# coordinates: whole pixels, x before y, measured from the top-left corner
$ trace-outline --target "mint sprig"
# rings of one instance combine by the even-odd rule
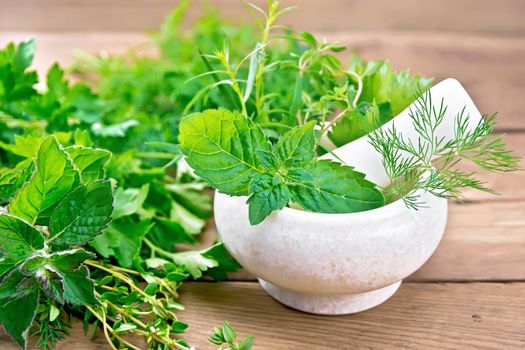
[[[316,159],[315,147],[316,145],[315,122],[311,121],[300,127],[293,128],[282,136],[273,147],[258,125],[240,113],[219,109],[190,115],[181,121],[179,139],[181,151],[197,174],[218,190],[229,195],[248,195],[249,215],[250,224],[257,225],[275,210],[280,210],[292,201],[306,210],[324,213],[348,213],[376,208],[384,204],[384,198],[374,184],[366,180],[364,175],[347,166],[330,161]]]

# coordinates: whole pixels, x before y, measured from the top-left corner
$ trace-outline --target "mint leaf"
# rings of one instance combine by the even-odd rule
[[[3,257],[16,262],[23,260],[30,256],[35,251],[44,248],[44,237],[37,229],[20,219],[10,215],[4,214],[0,214],[0,252]]]
[[[38,304],[38,292],[32,292],[18,299],[7,301],[4,299],[0,299],[2,306],[0,309],[0,323],[4,326],[6,330],[21,347],[26,348],[28,335],[29,330],[34,318]]]
[[[0,258],[0,281],[3,279],[4,275],[5,275],[13,269],[13,267],[18,263],[5,257],[2,258]]]
[[[81,146],[73,146],[66,148],[66,151],[70,156],[75,166],[79,171],[81,176],[81,180],[85,183],[105,178],[105,166],[108,162],[111,156],[110,152],[105,150],[89,148]]]
[[[93,284],[88,280],[83,285],[74,286],[76,278],[84,278],[84,272],[78,270],[86,267],[81,264],[86,260],[96,256],[82,249],[73,249],[47,254],[38,254],[26,260],[20,267],[20,271],[27,276],[39,276],[38,280],[43,290],[52,297],[62,303],[67,301],[78,305],[80,298],[87,301],[90,300],[90,295],[94,293],[92,289],[89,295],[89,286]]]
[[[50,256],[50,260],[51,264],[61,271],[72,271],[77,269],[85,260],[94,258],[96,255],[83,249],[70,249],[72,250],[62,251],[54,253]]]
[[[130,223],[120,223],[115,222],[111,223],[104,233],[97,237],[91,242],[91,246],[95,248],[99,254],[106,258],[114,257],[122,267],[131,267],[135,258],[139,255],[142,244],[142,239],[149,231],[153,225],[149,219],[136,222]]]
[[[247,195],[249,191],[249,184],[256,173],[262,172],[260,160],[257,155],[256,150],[269,151],[270,145],[261,128],[238,112],[233,112],[223,109],[217,110],[209,110],[187,116],[181,122],[179,128],[179,137],[180,149],[197,175],[204,179],[213,187],[224,193],[232,195]]]
[[[125,216],[127,216],[138,213],[142,207],[144,202],[148,195],[149,189],[149,185],[145,183],[140,189],[132,188],[123,189],[120,187],[116,190],[115,195],[115,208],[113,212],[113,219],[115,220]]]
[[[0,201],[7,201],[14,196],[16,192],[20,189],[29,178],[34,170],[34,165],[32,161],[28,159],[18,163],[15,168],[11,169],[0,169]]]
[[[7,300],[17,298],[24,295],[31,291],[20,288],[21,283],[28,277],[18,269],[14,269],[8,274],[5,277],[0,284],[0,300]]]
[[[104,229],[111,219],[113,199],[111,184],[110,180],[100,180],[86,185],[82,184],[64,198],[53,212],[51,217],[49,226],[50,236],[49,242],[61,245],[81,245],[91,240]]]
[[[64,290],[64,300],[74,305],[90,305],[95,304],[99,301],[95,298],[93,281],[90,279],[89,272],[86,266],[82,265],[77,270],[71,271],[58,271],[57,274],[61,277]]]
[[[275,153],[279,160],[287,167],[291,167],[300,166],[314,159],[315,155],[315,151],[314,149],[316,141],[314,131],[315,121],[311,121],[300,127],[294,128],[282,136],[277,143],[275,147]]]
[[[276,180],[277,176],[272,176],[268,174],[261,174],[255,176],[252,182],[250,189],[252,193],[247,202],[249,205],[249,219],[251,224],[255,225],[261,222],[273,211],[282,209],[290,201],[291,197],[290,191],[286,185],[278,180]]]
[[[384,205],[384,197],[374,184],[366,180],[364,174],[354,171],[352,167],[342,165],[338,163],[327,160],[321,160],[314,163],[303,171],[302,178],[298,179],[294,182],[289,184],[290,191],[292,195],[292,200],[305,209],[315,212],[326,213],[347,213],[356,212],[373,209]]]
[[[78,179],[78,173],[74,170],[66,152],[60,146],[54,136],[48,136],[42,142],[37,155],[35,171],[30,180],[18,191],[8,207],[9,213],[27,221],[33,225],[36,221],[41,213],[55,205],[71,189]]]

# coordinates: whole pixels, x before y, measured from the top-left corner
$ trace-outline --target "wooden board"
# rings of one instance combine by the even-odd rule
[[[180,314],[181,320],[190,323],[185,338],[200,350],[217,348],[206,342],[212,328],[227,319],[233,324],[240,336],[256,335],[254,350],[280,350],[387,349],[523,349],[525,345],[525,304],[522,299],[525,294],[525,283],[404,283],[396,294],[384,304],[371,310],[354,315],[329,317],[304,314],[285,307],[272,299],[254,282],[225,282],[221,283],[187,283],[182,290],[182,302],[188,309]],[[78,321],[74,325],[72,336],[58,345],[56,350],[104,350],[109,348],[100,334],[93,342],[86,338]],[[4,350],[17,350],[5,334],[0,336],[0,348]]]
[[[525,23],[522,15],[525,8],[525,3],[520,0],[446,0],[422,3],[417,0],[377,0],[373,1],[361,0],[334,0],[314,1],[286,0],[284,6],[298,6],[296,10],[283,17],[284,24],[299,25],[306,30],[328,30],[351,29],[380,30],[437,30],[441,32],[472,32],[494,34],[518,35],[525,33]],[[31,30],[46,31],[75,30],[90,31],[97,30],[110,31],[139,30],[156,28],[168,12],[180,1],[174,0],[75,0],[0,0],[0,30]],[[250,16],[238,0],[209,0],[194,2],[189,11],[189,19],[195,19],[201,12],[199,4],[207,3],[214,7],[219,8],[222,15],[232,18],[248,20]],[[268,0],[252,0],[252,2],[264,8]]]

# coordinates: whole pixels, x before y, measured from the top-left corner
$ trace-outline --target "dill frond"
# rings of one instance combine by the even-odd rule
[[[475,172],[464,172],[457,166],[464,161],[470,161],[482,169],[493,172],[507,172],[520,170],[520,158],[512,153],[507,147],[503,135],[493,135],[496,115],[486,116],[473,128],[469,128],[468,115],[464,108],[456,115],[454,123],[454,136],[450,141],[438,136],[438,131],[442,124],[447,111],[447,107],[443,98],[437,108],[433,106],[431,93],[426,92],[417,99],[409,114],[414,128],[418,135],[417,139],[407,139],[396,129],[395,124],[388,130],[377,129],[370,134],[369,142],[383,157],[382,163],[391,182],[389,187],[383,188],[387,203],[402,198],[408,207],[418,210],[423,204],[417,194],[421,189],[439,197],[445,198],[462,199],[462,189],[472,188],[482,191],[496,193],[477,177]]]

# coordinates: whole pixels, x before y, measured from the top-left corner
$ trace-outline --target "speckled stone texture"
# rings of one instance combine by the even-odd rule
[[[408,209],[401,200],[370,211],[346,214],[328,214],[314,213],[288,208],[273,213],[260,224],[255,226],[249,225],[247,197],[232,197],[216,192],[214,207],[217,228],[228,250],[244,267],[260,279],[262,285],[274,298],[291,307],[307,312],[332,315],[358,312],[382,303],[394,293],[401,281],[422,266],[436,249],[443,235],[447,218],[447,200],[420,191],[420,199],[426,206],[418,210]],[[465,107],[470,117],[469,126],[474,128],[481,119],[481,115],[464,89],[456,80],[447,79],[431,89],[434,107],[438,108],[443,97],[448,108],[442,128],[438,129],[436,137],[452,138],[455,115]],[[388,183],[380,157],[368,142],[366,136],[333,151],[336,155],[346,163],[365,173],[368,179],[383,186]],[[407,109],[394,119],[397,130],[410,139],[416,138]],[[391,128],[391,122],[381,128]]]

